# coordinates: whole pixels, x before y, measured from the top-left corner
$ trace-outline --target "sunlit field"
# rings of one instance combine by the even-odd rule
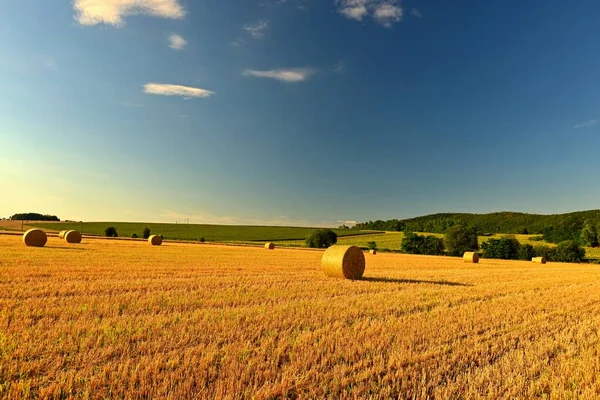
[[[517,261],[482,260],[480,264],[464,264],[461,259],[393,254],[367,255],[365,280],[351,281],[328,278],[319,270],[321,251],[243,247],[168,243],[156,248],[143,242],[84,239],[81,245],[69,245],[51,236],[45,248],[25,248],[19,236],[0,235],[0,398],[170,398],[456,398],[597,398],[600,394],[600,269],[597,265],[552,263],[541,265]]]

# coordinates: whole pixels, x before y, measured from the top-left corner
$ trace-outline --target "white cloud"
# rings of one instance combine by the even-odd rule
[[[178,0],[73,0],[73,6],[75,13],[75,19],[82,25],[89,25],[104,24],[116,26],[120,26],[124,25],[124,18],[133,15],[149,15],[157,17],[172,19],[182,19],[185,15],[185,11]]]
[[[574,128],[592,127],[597,125],[600,124],[600,120],[596,119],[597,120],[592,120],[585,122],[581,124],[575,125]]]
[[[149,94],[169,96],[180,96],[186,98],[205,98],[210,96],[214,94],[214,92],[208,90],[197,88],[178,85],[166,84],[153,83],[149,83],[144,86],[144,93]]]
[[[243,29],[255,39],[260,39],[265,37],[269,24],[267,20],[261,20],[251,24],[243,25]]]
[[[290,83],[300,82],[308,79],[315,71],[311,68],[298,68],[296,69],[277,69],[260,71],[258,70],[247,70],[242,73],[246,76],[249,76],[261,78],[267,78],[274,79],[285,82]]]
[[[412,9],[411,11],[411,15],[418,18],[422,18],[423,17],[422,13],[418,10],[416,9]]]
[[[176,50],[180,50],[184,49],[187,43],[185,39],[181,36],[177,34],[171,34],[168,39],[169,41],[169,47]]]
[[[403,11],[399,4],[399,0],[336,0],[340,13],[348,18],[360,21],[367,16],[371,16],[375,21],[384,26],[389,27],[394,23],[400,21],[403,15]]]

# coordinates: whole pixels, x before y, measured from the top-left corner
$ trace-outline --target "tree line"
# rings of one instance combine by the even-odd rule
[[[49,215],[37,213],[19,213],[12,215],[9,219],[14,221],[18,220],[19,221],[23,220],[26,221],[54,221],[58,222],[61,220],[57,216],[53,215]]]

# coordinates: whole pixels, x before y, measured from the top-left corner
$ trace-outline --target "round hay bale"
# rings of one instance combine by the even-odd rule
[[[375,249],[371,249],[369,252],[370,254],[375,255],[377,254],[377,250]]]
[[[162,245],[163,239],[158,235],[151,235],[148,239],[148,243],[152,245],[153,246],[158,246]]]
[[[327,276],[344,278],[347,279],[361,279],[365,270],[365,258],[362,250],[355,246],[349,246],[335,245],[328,248],[323,255],[321,263],[322,268]]]
[[[67,243],[73,244],[77,244],[81,243],[82,239],[82,236],[80,232],[75,230],[70,230],[64,235],[64,239],[65,239]]]
[[[477,253],[473,252],[465,252],[463,256],[463,259],[465,263],[478,263],[479,261],[479,256]]]
[[[60,230],[59,237],[60,239],[64,239],[65,238],[65,234],[69,231],[67,230],[62,230],[61,232]]]
[[[275,244],[271,242],[267,242],[269,243],[266,243],[264,247],[265,247],[265,249],[271,250],[275,249]]]
[[[30,229],[24,233],[23,237],[23,241],[26,246],[31,247],[43,247],[47,242],[47,236],[45,232],[39,229]]]
[[[531,259],[533,263],[545,264],[547,263],[547,259],[544,257],[536,257]]]

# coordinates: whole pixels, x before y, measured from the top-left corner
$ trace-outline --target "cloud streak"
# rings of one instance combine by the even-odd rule
[[[386,27],[390,27],[395,23],[400,21],[403,16],[403,10],[399,5],[399,0],[336,0],[339,12],[348,18],[358,21],[362,21],[365,17],[370,16],[378,23]]]
[[[169,47],[175,50],[183,50],[185,47],[187,43],[185,39],[181,36],[177,34],[171,34],[168,39],[169,41]]]
[[[304,81],[311,77],[315,73],[314,69],[310,68],[298,68],[294,69],[283,69],[261,70],[245,70],[243,73],[244,76],[248,76],[252,77],[273,79],[288,83],[294,83]]]
[[[597,125],[600,124],[600,120],[596,119],[595,120],[591,120],[574,126],[574,128],[577,128],[592,127]]]
[[[149,94],[155,95],[172,96],[179,96],[185,98],[206,98],[216,93],[205,89],[198,88],[179,85],[167,84],[153,83],[149,83],[144,86],[144,93]]]
[[[156,17],[171,19],[182,19],[185,15],[185,10],[179,2],[179,0],[74,0],[73,3],[75,14],[74,18],[79,24],[90,26],[90,25],[103,24],[115,26],[121,26],[125,24],[125,17],[136,15],[148,15]]]
[[[249,35],[255,39],[263,39],[266,35],[266,31],[268,30],[269,24],[267,20],[261,20],[251,24],[244,25],[243,28]]]

